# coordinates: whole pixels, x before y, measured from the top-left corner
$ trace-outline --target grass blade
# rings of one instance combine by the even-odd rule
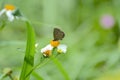
[[[33,28],[28,21],[26,21],[27,29],[27,42],[26,51],[24,59],[24,61],[21,74],[20,76],[20,80],[29,80],[30,76],[30,73],[29,76],[26,77],[26,75],[30,72],[34,65],[34,60],[35,46],[35,33]]]

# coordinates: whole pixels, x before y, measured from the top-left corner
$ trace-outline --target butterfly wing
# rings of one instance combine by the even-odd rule
[[[64,38],[65,34],[64,32],[57,28],[54,28],[53,37],[54,35],[54,41],[61,40]]]

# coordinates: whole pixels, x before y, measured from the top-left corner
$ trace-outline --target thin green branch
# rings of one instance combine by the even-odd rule
[[[64,77],[65,79],[66,80],[70,80],[70,78],[68,74],[65,70],[62,65],[56,57],[52,56],[51,55],[51,59],[55,64]]]

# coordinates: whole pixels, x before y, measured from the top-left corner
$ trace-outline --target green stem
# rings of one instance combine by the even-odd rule
[[[51,59],[55,64],[62,74],[64,76],[65,80],[70,80],[70,78],[66,71],[65,70],[62,65],[57,58],[54,57],[56,56],[51,56]]]
[[[2,21],[2,25],[0,26],[0,30],[3,30],[4,26],[5,28],[6,22],[4,21]]]
[[[26,51],[24,59],[24,61],[21,73],[20,78],[20,80],[29,80],[30,78],[30,73],[26,78],[26,75],[30,72],[34,65],[34,61],[35,47],[35,33],[33,28],[28,21],[26,21],[27,29],[27,42]]]
[[[14,80],[11,74],[9,75],[8,75],[11,80]]]
[[[26,75],[26,77],[30,75],[34,70],[39,68],[43,66],[47,63],[48,63],[50,59],[49,59],[45,62],[44,63],[45,57],[42,61],[32,68],[30,72]]]

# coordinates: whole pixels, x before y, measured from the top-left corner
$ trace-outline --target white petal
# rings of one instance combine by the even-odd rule
[[[43,48],[41,49],[41,53],[43,53],[47,50],[44,48]]]
[[[9,21],[13,21],[14,19],[14,17],[11,10],[7,11],[6,10],[6,14],[7,16]]]
[[[46,46],[46,49],[51,50],[54,48],[49,44]]]
[[[5,10],[7,9],[2,9],[0,12],[0,16],[7,11]]]
[[[57,47],[58,51],[63,51],[61,52],[66,53],[67,49],[67,46],[63,44],[61,44]]]
[[[41,53],[43,53],[47,51],[48,50],[52,50],[53,48],[49,43],[48,45],[41,49]]]

